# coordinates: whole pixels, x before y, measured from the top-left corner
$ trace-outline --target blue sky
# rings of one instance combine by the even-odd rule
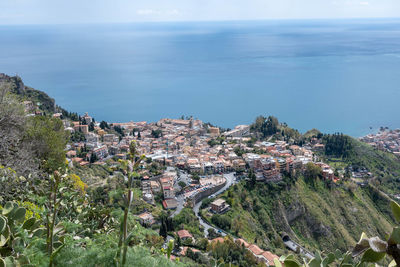
[[[227,20],[285,19],[335,18],[384,17],[400,17],[400,0],[141,0],[17,0],[0,0],[0,24],[51,24],[124,22],[147,21],[180,21]]]

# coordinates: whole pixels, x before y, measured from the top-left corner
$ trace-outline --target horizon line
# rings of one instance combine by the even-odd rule
[[[325,17],[305,18],[273,18],[251,19],[233,19],[211,20],[153,20],[137,21],[115,22],[105,22],[95,21],[91,22],[53,23],[0,23],[0,26],[52,26],[85,25],[99,25],[122,24],[149,24],[172,23],[204,23],[243,22],[251,22],[284,21],[334,21],[357,20],[400,20],[400,16],[398,17],[335,17],[329,18]]]

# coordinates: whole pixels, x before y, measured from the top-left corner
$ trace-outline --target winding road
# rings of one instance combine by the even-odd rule
[[[200,223],[204,228],[204,234],[206,238],[208,235],[208,229],[213,229],[217,232],[219,232],[222,236],[226,236],[226,232],[209,224],[203,220],[199,214],[200,206],[201,208],[202,201],[199,201],[193,208],[193,210],[195,214],[198,218]],[[231,186],[235,183],[235,178],[234,173],[227,173],[229,174],[224,174],[224,176],[227,180],[225,186],[219,190],[215,193],[213,194],[216,196],[224,192]]]

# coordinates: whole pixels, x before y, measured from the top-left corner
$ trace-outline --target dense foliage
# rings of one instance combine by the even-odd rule
[[[341,157],[345,158],[349,157],[353,150],[352,142],[350,137],[342,134],[336,133],[331,135],[326,135],[323,137],[323,141],[325,145],[325,154],[329,156]]]

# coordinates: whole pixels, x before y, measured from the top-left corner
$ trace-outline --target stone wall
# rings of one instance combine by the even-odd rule
[[[194,205],[203,199],[215,193],[225,186],[226,182],[226,179],[224,183],[208,189],[199,193],[194,196],[192,200],[193,200],[193,205]]]

